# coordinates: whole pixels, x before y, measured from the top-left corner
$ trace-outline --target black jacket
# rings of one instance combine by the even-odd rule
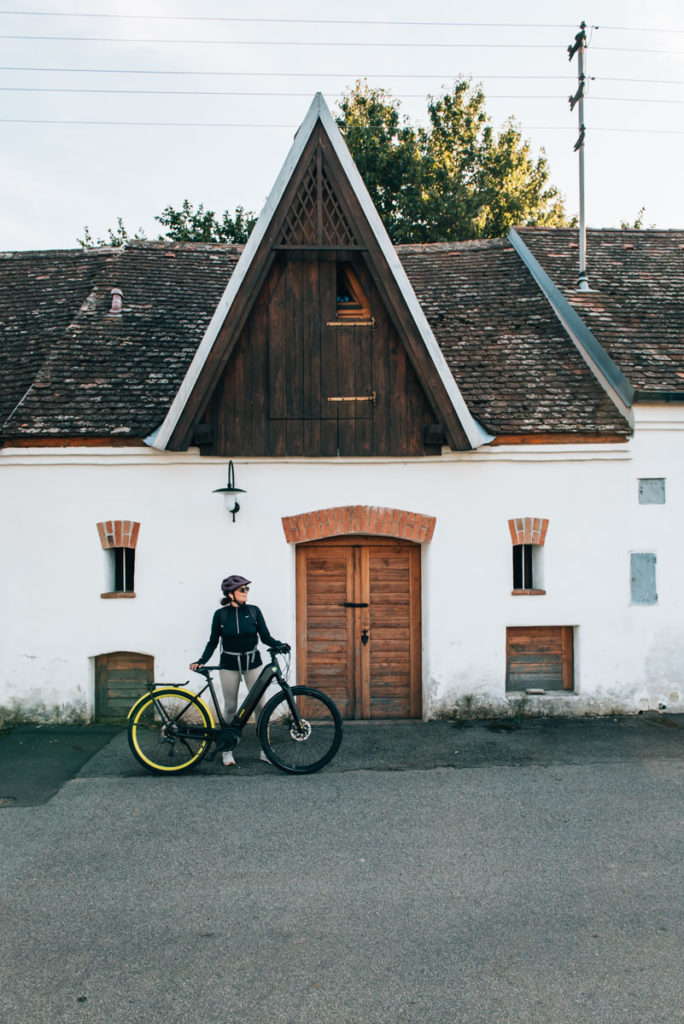
[[[259,638],[266,646],[277,646],[280,642],[271,636],[261,611],[257,606],[248,604],[239,607],[225,606],[217,609],[213,617],[210,637],[201,656],[198,661],[205,665],[215,650],[220,638],[222,651],[220,659],[220,668],[242,670],[259,666],[263,663],[257,647]]]

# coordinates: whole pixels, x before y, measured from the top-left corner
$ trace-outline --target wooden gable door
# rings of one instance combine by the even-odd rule
[[[420,546],[412,543],[369,537],[340,538],[300,545],[297,550],[298,682],[323,690],[334,699],[345,719],[419,718],[421,713],[421,619]]]

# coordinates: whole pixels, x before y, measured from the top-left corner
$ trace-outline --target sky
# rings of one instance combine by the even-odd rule
[[[94,238],[104,237],[120,216],[131,233],[141,228],[152,239],[163,229],[154,219],[168,204],[178,208],[185,199],[220,213],[237,207],[260,211],[316,90],[322,92],[331,107],[360,79],[391,91],[414,124],[425,120],[427,95],[439,96],[463,76],[484,88],[487,111],[496,130],[512,116],[537,157],[543,150],[570,215],[578,212],[577,108],[571,112],[567,98],[577,90],[577,58],[570,62],[567,51],[583,19],[588,27],[585,166],[587,223],[591,227],[617,227],[642,215],[644,227],[684,229],[684,5],[674,0],[600,0],[577,2],[422,0],[351,0],[335,5],[306,0],[93,0],[0,0],[0,251],[77,247],[86,225]]]

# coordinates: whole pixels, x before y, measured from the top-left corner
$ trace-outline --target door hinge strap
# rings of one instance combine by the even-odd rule
[[[343,602],[341,606],[343,607],[356,608],[366,608],[370,605],[367,603]]]
[[[376,402],[376,393],[374,390],[370,395],[364,396],[342,396],[328,397],[327,402],[371,402],[374,406]]]

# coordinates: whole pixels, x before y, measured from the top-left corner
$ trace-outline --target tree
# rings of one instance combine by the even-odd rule
[[[385,90],[371,88],[361,81],[340,101],[337,121],[353,157],[393,242],[429,242],[505,236],[514,224],[560,226],[568,224],[560,191],[549,184],[549,166],[543,153],[534,161],[529,145],[511,119],[498,134],[494,132],[485,109],[485,94],[462,79],[442,98],[428,100],[428,126],[413,127],[399,112],[399,103]]]
[[[619,227],[623,230],[642,230],[644,226],[645,206],[641,206],[634,221],[632,222],[622,220]]]
[[[219,219],[213,211],[206,210],[201,202],[196,210],[186,198],[179,210],[170,205],[164,208],[161,214],[155,216],[155,220],[168,229],[162,234],[158,235],[156,240],[161,240],[242,244],[246,242],[258,218],[253,212],[245,211],[242,206],[237,206],[233,216],[227,209]],[[117,217],[117,229],[107,228],[107,239],[94,239],[88,227],[84,227],[84,237],[76,240],[82,248],[91,248],[103,246],[121,246],[130,240],[146,240],[145,232],[141,228],[133,235],[129,234],[121,217]]]
[[[439,98],[428,97],[426,126],[414,126],[400,112],[400,103],[387,91],[359,82],[340,100],[337,122],[375,205],[393,242],[434,242],[505,236],[514,224],[554,226],[568,226],[562,195],[550,182],[550,170],[543,151],[535,160],[530,145],[511,118],[498,133],[493,128],[485,107],[485,93],[464,79]],[[159,240],[245,243],[256,222],[256,215],[237,205],[234,215],[227,210],[219,217],[201,204],[196,208],[186,199],[178,209],[168,205],[156,219],[166,230]],[[87,228],[82,246],[123,244],[129,237],[120,217],[116,231],[109,230],[109,241],[93,241]]]
[[[94,239],[87,225],[84,228],[84,235],[83,239],[77,239],[80,246],[85,249],[105,246],[120,247],[130,240],[135,239],[141,240],[146,238],[145,233],[141,227],[135,234],[130,235],[124,224],[122,217],[117,217],[117,225],[115,229],[107,228],[107,239],[98,238]]]
[[[257,216],[252,212],[246,212],[242,206],[237,206],[233,216],[227,209],[219,220],[213,211],[205,210],[201,202],[196,211],[188,200],[184,200],[180,211],[168,206],[154,219],[168,229],[162,237],[177,241],[194,241],[245,244],[257,220]]]

